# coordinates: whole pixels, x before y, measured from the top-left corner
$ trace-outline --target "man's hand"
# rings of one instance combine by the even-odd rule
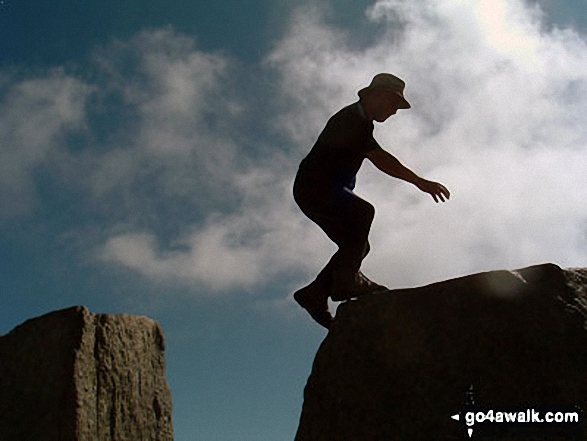
[[[434,201],[438,203],[440,199],[440,201],[444,202],[450,198],[450,193],[448,189],[441,184],[437,182],[431,181],[424,179],[420,179],[416,184],[419,189],[424,192],[429,193],[433,197]]]

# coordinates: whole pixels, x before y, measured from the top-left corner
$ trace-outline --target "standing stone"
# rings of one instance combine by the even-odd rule
[[[0,337],[0,440],[5,441],[39,440],[46,441],[94,441],[98,440],[165,441],[173,439],[171,394],[165,376],[164,337],[158,323],[144,316],[93,314],[85,307],[72,307],[29,320],[13,329],[9,334]]]
[[[503,410],[532,408],[549,410],[566,409],[586,418],[587,409],[587,269],[563,270],[552,263],[513,271],[496,271],[472,275],[417,288],[376,293],[339,305],[335,321],[317,353],[304,393],[304,401],[296,441],[397,441],[470,440],[461,412],[459,422],[451,417],[468,408]],[[587,423],[574,425],[524,424],[515,427],[490,423],[474,425],[472,439],[516,441],[587,439]]]

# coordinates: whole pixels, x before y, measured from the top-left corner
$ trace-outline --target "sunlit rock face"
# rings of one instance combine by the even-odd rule
[[[161,329],[156,322],[146,317],[127,315],[92,314],[86,307],[73,307],[44,315],[27,321],[0,339],[0,440],[6,441],[41,440],[46,441],[145,440],[169,441],[173,440],[171,394],[165,375],[164,340]]]
[[[513,271],[496,271],[471,275],[418,288],[395,290],[368,295],[340,305],[333,325],[318,351],[304,393],[304,402],[296,441],[331,441],[454,440],[478,436],[485,435],[485,439],[567,439],[568,432],[580,430],[585,424],[556,425],[543,423],[508,425],[495,421],[467,425],[465,419],[467,411],[549,409],[570,409],[582,417],[581,410],[587,410],[587,269],[562,269],[552,263]],[[580,439],[587,439],[587,427]]]

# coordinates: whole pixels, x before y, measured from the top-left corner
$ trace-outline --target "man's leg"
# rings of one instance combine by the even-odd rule
[[[332,273],[331,296],[333,300],[338,301],[343,300],[363,294],[367,285],[359,283],[365,279],[359,278],[361,263],[371,249],[368,240],[368,236],[374,214],[372,207],[355,204],[353,220],[339,244],[339,249],[333,258],[332,267]]]
[[[324,281],[317,278],[310,284],[300,289],[294,293],[294,298],[298,304],[306,310],[317,323],[328,329],[332,323],[333,318],[329,310],[328,301],[328,297],[329,287]]]
[[[328,328],[333,320],[328,308],[328,297],[338,300],[343,300],[357,295],[359,291],[359,269],[363,259],[369,251],[368,235],[374,215],[374,206],[360,198],[348,189],[340,189],[334,192],[328,191],[320,191],[314,186],[306,188],[302,185],[294,185],[294,197],[302,211],[326,233],[331,240],[339,246],[339,250],[334,254],[328,263],[311,284],[297,291],[294,295],[295,300],[321,325]]]
[[[369,251],[368,235],[374,216],[374,209],[371,204],[357,196],[349,190],[345,190],[340,193],[334,195],[321,205],[319,213],[310,211],[306,213],[311,219],[323,229],[330,239],[339,246],[339,250],[335,253],[316,279],[330,287],[328,294],[335,300],[342,300],[359,295],[369,286],[365,283],[368,279],[360,277],[359,271],[362,261]]]

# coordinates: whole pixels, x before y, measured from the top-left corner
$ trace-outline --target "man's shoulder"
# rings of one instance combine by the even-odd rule
[[[360,118],[362,116],[360,110],[360,101],[357,101],[342,108],[337,112],[333,115],[333,117],[337,116],[344,117],[358,117]]]
[[[362,112],[360,101],[358,101],[344,107],[337,112],[330,118],[329,123],[337,125],[353,126],[357,126],[361,127],[363,126],[368,127],[369,123]]]

